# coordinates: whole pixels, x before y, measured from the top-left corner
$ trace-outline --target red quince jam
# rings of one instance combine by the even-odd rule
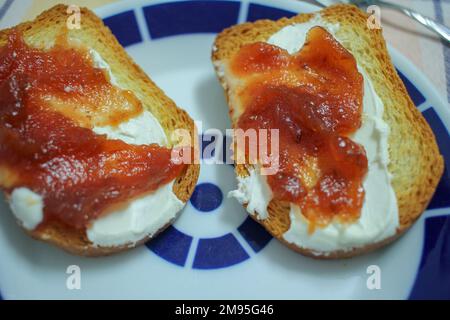
[[[28,46],[18,32],[14,31],[9,35],[8,43],[0,49],[0,172],[4,180],[0,184],[8,193],[18,187],[26,187],[41,195],[44,200],[44,220],[39,227],[54,219],[77,229],[84,229],[110,206],[156,189],[179,176],[185,166],[171,162],[171,150],[157,145],[129,145],[120,140],[110,140],[104,135],[97,135],[91,130],[95,126],[115,125],[141,113],[144,108],[133,93],[111,85],[109,75],[102,69],[94,67],[94,63],[88,51],[78,46],[69,46],[67,41],[59,39],[52,48],[45,51]]]
[[[310,232],[315,226],[324,227],[334,219],[343,222],[352,222],[358,218],[364,201],[364,191],[362,184],[368,169],[368,163],[364,148],[350,139],[351,135],[361,126],[363,90],[363,77],[358,71],[354,57],[344,48],[322,27],[314,27],[309,32],[303,48],[292,56],[286,50],[270,44],[259,42],[243,46],[231,60],[230,67],[232,74],[238,78],[240,84],[237,90],[238,99],[242,104],[243,112],[238,119],[236,127],[244,130],[251,129],[279,129],[279,169],[276,174],[267,176],[269,185],[273,193],[274,199],[291,202],[300,206],[303,215],[310,221]]]

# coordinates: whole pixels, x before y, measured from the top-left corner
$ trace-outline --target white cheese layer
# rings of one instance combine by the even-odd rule
[[[9,200],[11,210],[15,216],[24,228],[28,230],[33,230],[42,222],[43,218],[43,200],[41,196],[27,188],[21,187],[13,190],[13,191]]]

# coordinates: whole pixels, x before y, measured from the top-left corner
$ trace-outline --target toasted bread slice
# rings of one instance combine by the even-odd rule
[[[383,119],[390,126],[389,145],[389,154],[390,158],[389,171],[393,177],[392,183],[397,199],[399,214],[399,226],[395,235],[385,240],[362,247],[323,253],[299,247],[285,241],[282,235],[290,228],[289,203],[272,200],[268,207],[268,218],[263,220],[254,219],[260,223],[275,237],[293,249],[303,254],[317,258],[342,258],[355,256],[378,248],[394,240],[412,225],[426,208],[433,194],[443,172],[443,159],[439,151],[433,132],[410,98],[390,59],[381,30],[368,30],[366,13],[351,5],[336,5],[324,9],[319,12],[322,20],[331,24],[339,24],[339,29],[336,33],[343,46],[352,53],[358,63],[371,78],[374,88],[384,105]],[[225,30],[217,36],[213,49],[212,58],[218,77],[226,93],[233,125],[237,124],[238,116],[235,112],[229,87],[229,81],[223,71],[224,66],[231,57],[236,54],[243,45],[260,41],[266,42],[272,35],[287,25],[306,22],[313,18],[315,14],[300,14],[289,19],[285,18],[276,21],[264,20],[234,26]],[[248,166],[236,165],[236,174],[241,177],[249,176]]]
[[[110,65],[111,71],[120,87],[132,91],[141,102],[146,109],[150,111],[159,122],[164,130],[168,138],[175,129],[185,129],[191,131],[191,138],[195,139],[195,126],[193,121],[185,111],[177,107],[173,101],[168,97],[164,93],[129,56],[111,32],[95,14],[86,8],[81,8],[81,28],[69,30],[66,25],[68,17],[66,5],[57,5],[37,17],[34,21],[22,23],[16,27],[22,33],[26,43],[31,46],[42,49],[51,47],[58,36],[66,32],[68,37],[77,40],[90,49],[97,51],[103,59]],[[125,250],[143,243],[156,235],[151,235],[135,244],[118,247],[104,247],[94,246],[88,239],[85,232],[77,231],[57,222],[46,225],[44,229],[37,231],[26,231],[33,237],[56,245],[72,253],[87,256],[102,256]],[[187,202],[193,191],[199,175],[199,164],[191,164],[175,181],[173,187],[174,194],[183,202]],[[0,47],[6,44],[10,29],[0,31]],[[168,221],[166,227],[173,221]]]

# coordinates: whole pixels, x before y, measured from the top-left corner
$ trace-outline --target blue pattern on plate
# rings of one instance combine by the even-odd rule
[[[212,183],[201,183],[196,186],[190,200],[193,207],[202,212],[209,212],[219,208],[222,202],[223,198],[223,193],[219,187]]]
[[[254,251],[257,253],[263,249],[270,241],[272,237],[263,227],[251,218],[247,216],[247,218],[238,228],[239,233],[240,233]]]
[[[425,236],[422,257],[417,277],[409,298],[412,299],[450,299],[450,216],[428,217],[425,222]]]
[[[142,9],[152,38],[158,38],[175,35],[202,32],[217,32],[237,22],[240,6],[240,2],[216,1],[186,1],[149,6]],[[416,281],[410,294],[410,299],[450,299],[450,216],[429,217],[425,221],[425,237],[422,257]],[[229,233],[221,237],[209,239],[200,239],[195,256],[193,268],[200,269],[211,269],[227,267],[246,260],[250,257],[233,235]],[[450,158],[449,133],[432,107],[423,113],[435,134],[446,163],[444,175],[428,208],[438,208],[450,206]],[[167,230],[145,246],[167,261],[180,266],[185,266],[193,238],[171,226]],[[130,10],[104,19],[121,44],[125,47],[142,41],[134,11]],[[267,245],[271,237],[260,225],[248,217],[237,230],[254,251],[258,252]],[[295,13],[281,9],[250,3],[246,20],[251,21],[264,18],[277,19],[285,16],[292,17]],[[425,102],[425,97],[404,74],[397,70],[413,101],[418,106]],[[444,48],[445,54],[450,52],[449,48]],[[5,11],[3,6],[0,10],[0,15]],[[13,0],[7,0],[6,4],[10,5]],[[450,93],[450,82],[448,82],[447,88]],[[0,291],[0,300],[4,299]],[[445,64],[449,70],[450,63]],[[434,4],[441,2],[436,0]]]
[[[214,157],[226,164],[229,158],[228,164],[234,166],[233,160],[232,141],[233,141],[232,136],[224,134],[223,135],[222,147],[219,155],[216,155],[215,151],[220,147],[216,147],[216,142],[217,136],[209,134],[202,134],[199,145],[201,146],[201,155],[200,155],[202,159],[209,159]]]
[[[432,209],[446,207],[450,207],[450,135],[442,121],[437,114],[433,108],[429,108],[423,112],[423,115],[429,124],[433,131],[436,137],[441,153],[444,157],[445,165],[444,173],[433,197],[427,209]]]
[[[200,144],[199,142],[201,152],[200,157],[203,159],[208,159],[214,157],[215,153],[215,148],[210,152],[209,153],[211,146],[215,145],[217,137],[215,135],[207,134],[203,134],[199,137],[200,141]],[[206,154],[206,151],[208,151],[208,154]],[[209,148],[208,149],[208,150],[205,149]]]
[[[281,9],[266,6],[258,4],[250,3],[248,11],[247,20],[251,22],[255,21],[259,19],[267,19],[276,20],[285,17],[291,17],[298,14],[293,12]]]
[[[234,163],[233,158],[234,160],[233,153],[233,137],[228,135],[227,134],[224,138],[222,150],[222,161],[227,164],[227,160],[230,165],[234,166]],[[228,154],[227,156],[227,152],[228,150]],[[227,158],[228,155],[228,160]]]
[[[415,86],[406,76],[397,69],[396,70],[399,76],[403,82],[412,100],[416,106],[420,106],[426,100],[424,96]]]
[[[153,39],[182,34],[203,33],[217,33],[228,27],[237,23],[240,6],[240,2],[218,1],[182,1],[177,2],[152,5],[144,8],[144,14],[149,30],[150,34]]]
[[[180,266],[184,266],[191,246],[192,241],[192,237],[183,233],[172,226],[169,226],[163,233],[159,235],[154,239],[146,243],[147,247],[156,254],[167,261]]]
[[[200,239],[199,242],[193,265],[193,269],[214,269],[228,267],[241,262],[249,258],[247,253],[242,247],[236,238],[230,233],[221,237]]]
[[[138,25],[134,11],[128,11],[109,17],[103,20],[105,24],[109,27],[118,40],[121,45],[125,47],[134,44],[142,42],[142,37],[140,33]],[[126,28],[123,27],[126,26]]]

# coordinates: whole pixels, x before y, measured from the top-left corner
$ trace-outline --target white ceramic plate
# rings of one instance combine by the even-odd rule
[[[271,238],[264,230],[249,219],[240,205],[235,200],[226,198],[228,192],[236,187],[233,169],[231,165],[202,165],[199,184],[193,197],[174,226],[153,242],[129,252],[111,257],[91,259],[73,256],[46,244],[31,240],[16,225],[5,202],[0,198],[0,293],[6,299],[24,298],[41,299],[52,298],[75,299],[84,298],[167,299],[188,298],[235,298],[253,299],[350,298],[450,298],[450,197],[450,174],[446,172],[429,209],[406,235],[390,246],[371,254],[349,260],[331,261],[318,261],[298,255]],[[211,46],[218,31],[233,24],[260,18],[275,18],[300,12],[312,12],[318,8],[300,2],[287,0],[247,1],[145,1],[134,0],[120,2],[97,10],[133,58],[172,99],[195,119],[202,122],[203,129],[217,128],[223,131],[230,126],[224,96],[210,61]],[[395,64],[402,73],[412,97],[431,125],[436,134],[447,164],[450,164],[450,150],[448,130],[450,123],[448,107],[420,71],[391,47],[390,51]],[[69,276],[66,272],[70,265],[79,266],[81,271],[81,290],[69,290],[65,284]],[[369,290],[367,286],[368,266],[377,265],[381,271],[381,290]]]

